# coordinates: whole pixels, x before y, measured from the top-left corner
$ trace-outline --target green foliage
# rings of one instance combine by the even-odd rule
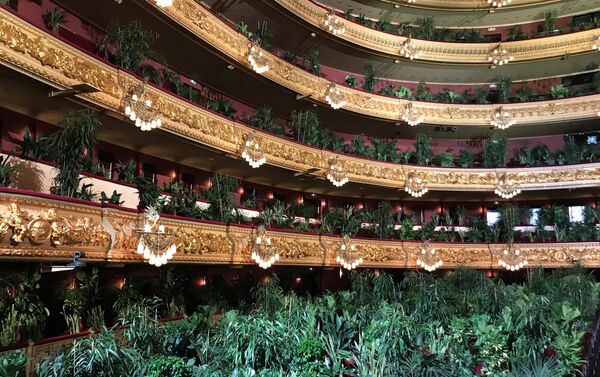
[[[437,102],[452,103],[461,103],[463,102],[463,98],[458,94],[446,88],[441,92],[437,94],[436,99]]]
[[[439,161],[437,161],[440,166],[447,167],[451,167],[455,165],[454,160],[454,155],[453,155],[451,150],[447,150],[447,151],[442,153],[435,158]]]
[[[413,99],[413,97],[412,90],[409,88],[404,86],[400,86],[393,92],[393,96],[397,98],[412,99]]]
[[[523,86],[516,90],[516,96],[519,100],[521,102],[525,102],[529,101],[534,94],[534,90],[531,87],[527,86]]]
[[[547,33],[554,32],[556,29],[555,23],[556,19],[556,12],[552,11],[544,13],[544,23],[542,26],[542,31]]]
[[[314,49],[308,54],[303,56],[303,65],[307,71],[316,75],[320,76],[321,72],[321,66],[319,62],[319,51],[318,49]]]
[[[257,42],[261,46],[268,49],[271,45],[274,35],[273,31],[269,29],[267,21],[261,21],[259,20],[257,24],[257,28],[256,32],[251,34],[249,38]]]
[[[5,187],[9,187],[12,183],[13,178],[17,171],[18,167],[10,161],[11,156],[0,156],[0,186]]]
[[[190,377],[191,375],[190,371],[187,367],[185,359],[177,356],[165,356],[161,355],[153,357],[153,358],[149,360],[146,377]]]
[[[139,21],[133,21],[122,26],[118,21],[113,21],[107,27],[105,36],[98,46],[99,51],[107,57],[112,57],[112,59],[117,65],[130,71],[135,71],[140,68],[144,59],[155,54],[151,49],[151,46],[158,37],[156,33],[144,29]]]
[[[486,167],[502,167],[506,166],[506,137],[499,134],[494,134],[489,137],[485,139],[485,142],[483,150],[483,165]]]
[[[416,163],[420,165],[427,165],[431,163],[434,158],[434,154],[431,145],[431,141],[432,141],[430,137],[424,134],[417,134],[415,142],[415,151],[414,155],[416,160]]]
[[[107,203],[115,205],[120,205],[124,203],[125,202],[120,200],[122,194],[116,192],[118,191],[114,190],[110,197],[106,195],[106,194],[103,190],[100,195],[100,199],[99,199],[101,203]]]
[[[160,200],[160,208],[162,212],[179,216],[190,217],[200,217],[200,211],[197,207],[197,203],[198,195],[190,189],[185,187],[180,181],[172,180],[164,185],[161,191],[171,194],[171,195],[162,197]]]
[[[489,95],[489,90],[484,88],[476,88],[474,91],[474,97],[475,103],[480,104],[484,104],[489,103],[488,99]]]
[[[207,104],[207,108],[214,111],[227,117],[233,118],[237,111],[228,99],[223,98],[221,99],[208,100]]]
[[[0,376],[7,377],[25,377],[25,367],[27,363],[27,358],[23,352],[19,350],[14,350],[0,353]]]
[[[137,165],[135,160],[130,160],[127,165],[119,161],[117,165],[117,171],[118,179],[130,184],[134,184],[136,180],[136,175]]]
[[[57,173],[54,178],[52,192],[59,195],[75,197],[78,191],[80,180],[79,176],[80,172],[84,171],[86,166],[91,165],[91,154],[96,143],[96,136],[101,124],[97,118],[96,113],[90,110],[70,111],[64,121],[64,128],[47,137],[46,142],[46,151],[50,155],[57,166]]]
[[[357,76],[351,75],[347,75],[344,80],[347,85],[352,88],[356,88],[358,84],[356,77]]]
[[[434,37],[435,25],[435,21],[433,17],[425,17],[418,20],[419,26],[417,31],[416,36],[421,39],[432,40]]]
[[[275,273],[268,278],[266,282],[262,283],[251,291],[255,301],[260,310],[268,316],[272,316],[283,307],[284,303],[283,299],[284,295],[282,288],[280,286],[280,281]]]
[[[233,194],[234,190],[239,186],[239,181],[236,179],[228,176],[216,175],[210,179],[211,184],[209,189],[204,191],[201,196],[201,197],[209,203],[210,207],[203,211],[204,218],[215,221],[225,222],[229,222],[233,220],[235,215],[235,198]]]
[[[376,82],[377,80],[375,70],[372,64],[370,63],[366,63],[364,67],[364,75],[362,85],[362,89],[365,91],[369,92],[373,92],[375,87]]]
[[[252,115],[249,120],[249,124],[253,126],[272,133],[279,135],[284,135],[285,133],[283,126],[276,121],[275,116],[272,111],[272,108],[264,106],[265,107],[258,108],[254,110]]]
[[[459,41],[476,42],[480,42],[484,40],[484,37],[482,33],[476,30],[472,29],[463,29],[457,33],[455,38]]]
[[[461,150],[460,150],[459,154],[456,159],[457,164],[462,167],[473,167],[475,164],[475,154],[468,150],[463,150],[465,149]]]
[[[498,101],[503,103],[508,102],[512,84],[511,78],[504,76],[498,76],[494,78],[494,80],[496,85],[496,89],[498,94]]]
[[[415,98],[420,101],[433,101],[433,94],[424,81],[420,81],[418,85],[415,95]]]
[[[150,180],[139,176],[134,177],[134,182],[138,190],[138,194],[141,206],[144,208],[153,208],[157,206],[161,193],[160,189],[156,183]]]
[[[569,96],[569,88],[564,86],[563,84],[559,84],[551,86],[550,91],[551,97],[554,99],[565,98]]]
[[[52,7],[45,12],[42,16],[43,21],[45,26],[49,29],[53,31],[54,33],[58,33],[60,26],[64,25],[66,21],[65,20],[65,16],[66,16],[65,12],[55,7]]]
[[[160,351],[162,343],[161,339],[163,330],[159,322],[158,312],[161,301],[156,297],[151,299],[144,299],[129,309],[126,317],[119,318],[120,325],[126,326],[123,332],[123,335],[129,345],[141,355],[145,358],[149,358],[153,355]]]
[[[514,41],[519,40],[525,39],[526,37],[519,24],[515,24],[517,25],[512,26],[509,33],[509,39]]]

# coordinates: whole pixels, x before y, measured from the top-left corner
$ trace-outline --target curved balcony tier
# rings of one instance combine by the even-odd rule
[[[251,127],[214,113],[152,86],[147,86],[146,91],[161,114],[165,131],[224,152],[233,157],[238,156],[245,136],[254,131],[269,165],[324,178],[331,159],[338,157],[352,182],[397,188],[403,188],[408,176],[416,175],[427,183],[428,190],[467,191],[493,191],[499,173],[507,172],[509,178],[525,190],[539,190],[590,187],[597,186],[600,179],[600,164],[590,164],[563,166],[508,169],[483,169],[427,167],[380,162],[338,154],[308,146],[259,131]],[[0,21],[0,60],[2,64],[58,88],[67,88],[84,83],[96,88],[99,92],[77,95],[81,99],[108,110],[114,117],[123,117],[123,98],[129,89],[140,84],[141,80],[127,73],[107,64],[28,24],[6,11],[2,10],[3,17]],[[545,117],[560,117],[565,106],[560,101],[547,104]],[[592,96],[586,99],[591,102],[583,106],[591,111],[592,106],[597,106],[598,96]],[[586,103],[579,98],[579,106]]]
[[[85,251],[85,260],[91,262],[143,262],[142,257],[134,251],[139,237],[133,230],[142,224],[143,214],[115,207],[109,208],[54,196],[3,189],[0,193],[0,215],[4,222],[2,240],[0,244],[0,260],[32,260],[49,262],[72,260],[73,251]],[[234,264],[253,264],[250,256],[256,228],[248,226],[228,225],[163,215],[159,223],[176,234],[174,242],[178,248],[171,263]],[[339,266],[335,258],[340,236],[311,234],[269,229],[269,235],[281,258],[277,263],[282,265]],[[588,268],[600,267],[600,243],[596,242],[513,243],[512,248],[518,249],[531,267],[557,268],[579,264]],[[365,261],[361,266],[414,269],[419,268],[416,262],[423,247],[423,243],[414,241],[392,241],[355,238],[352,242]],[[453,243],[431,242],[429,246],[435,248],[437,257],[443,261],[444,269],[465,266],[474,268],[499,269],[498,259],[508,246],[501,243]]]

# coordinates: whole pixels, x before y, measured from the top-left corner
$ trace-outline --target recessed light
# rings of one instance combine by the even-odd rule
[[[400,62],[400,59],[394,59],[394,63],[397,64],[401,63]]]
[[[227,69],[232,70],[236,69],[235,68],[233,65],[229,64],[227,67]]]
[[[316,38],[316,33],[315,32],[311,32],[310,35],[310,36],[314,38],[315,36]]]
[[[400,5],[398,4],[394,4],[394,8],[399,9],[400,7]]]

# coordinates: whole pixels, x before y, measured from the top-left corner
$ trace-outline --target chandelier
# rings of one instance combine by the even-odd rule
[[[331,12],[326,14],[323,21],[325,26],[327,27],[328,31],[335,35],[339,35],[344,34],[346,30],[344,24],[340,19],[340,18],[336,16],[335,12],[332,8]]]
[[[342,165],[337,157],[330,161],[330,165],[327,174],[327,179],[336,187],[340,187],[347,183],[349,179],[348,178],[346,173],[342,166]]]
[[[600,52],[600,36],[599,36],[595,43],[592,45],[592,49],[595,50],[599,50]]]
[[[498,260],[499,265],[510,271],[517,271],[524,267],[528,265],[528,261],[524,258],[519,249],[512,250],[512,246],[513,245],[509,244],[506,249],[504,249],[501,256]]]
[[[402,44],[400,51],[400,55],[411,60],[418,58],[422,55],[421,51],[412,40],[411,38],[407,38]]]
[[[264,226],[260,226],[257,231],[257,235],[253,245],[251,257],[261,268],[266,269],[268,268],[280,258],[280,257],[269,236]]]
[[[418,198],[422,196],[429,191],[422,179],[418,177],[415,172],[410,172],[407,175],[404,190],[412,196]]]
[[[149,131],[155,128],[161,127],[162,123],[159,110],[152,107],[152,102],[146,95],[144,88],[144,84],[139,84],[131,89],[129,94],[125,98],[125,114],[130,120],[134,122],[135,126],[139,128],[143,131]]]
[[[157,6],[162,7],[168,7],[173,5],[173,0],[156,0],[156,2]]]
[[[433,272],[434,271],[441,266],[442,266],[443,262],[441,259],[437,258],[435,249],[430,246],[428,241],[424,241],[423,245],[421,249],[416,262],[418,266],[424,269],[429,272]]]
[[[423,122],[424,118],[423,114],[415,107],[412,101],[405,106],[402,116],[402,120],[411,126],[415,126]]]
[[[515,58],[509,53],[509,51],[502,47],[501,43],[488,54],[488,62],[490,62],[492,67],[501,66],[507,64]]]
[[[269,69],[268,60],[260,48],[257,43],[251,43],[248,56],[248,60],[252,67],[255,72],[261,74],[267,72]]]
[[[344,95],[340,91],[337,87],[335,83],[331,82],[328,86],[326,92],[325,99],[330,105],[333,109],[337,109],[341,108],[346,105],[347,101]]]
[[[364,262],[360,252],[357,251],[355,245],[351,243],[350,236],[346,234],[342,238],[337,250],[336,261],[343,267],[348,270],[354,269]]]
[[[490,123],[493,127],[500,130],[504,130],[515,124],[516,120],[512,118],[512,117],[508,111],[504,110],[502,106],[501,106],[493,110],[492,117]]]
[[[506,173],[497,178],[496,186],[494,192],[496,194],[504,199],[510,199],[517,195],[521,193],[521,189],[510,179],[508,177]]]
[[[144,224],[143,228],[137,228],[133,231],[140,236],[136,252],[141,255],[151,265],[158,267],[166,264],[173,256],[176,252],[176,246],[174,242],[175,234],[166,231],[164,225],[156,226],[160,217],[155,208],[147,208],[144,217]]]
[[[487,0],[487,3],[491,6],[495,8],[501,8],[501,7],[509,5],[512,1],[513,0]]]
[[[241,157],[247,161],[252,168],[258,168],[267,161],[263,153],[260,149],[260,146],[253,132],[244,136],[244,140],[242,146]]]

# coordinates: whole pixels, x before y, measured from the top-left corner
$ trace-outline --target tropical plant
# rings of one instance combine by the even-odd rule
[[[249,120],[249,124],[253,126],[278,135],[284,135],[285,133],[283,126],[277,122],[273,113],[271,107],[265,107],[258,108],[254,110],[252,115]]]
[[[415,95],[415,98],[420,101],[433,101],[433,94],[424,81],[420,81],[418,85]]]
[[[421,39],[432,40],[434,36],[435,25],[435,21],[433,17],[425,17],[418,20],[419,27],[417,30],[417,37]]]
[[[136,175],[137,164],[135,160],[131,160],[125,165],[123,162],[119,161],[116,167],[118,179],[130,184],[134,184],[136,179],[137,173]]]
[[[457,164],[462,167],[473,167],[475,164],[475,155],[472,151],[461,149],[463,150],[460,150],[459,154],[456,159]]]
[[[518,24],[513,26],[512,26],[509,33],[509,39],[516,41],[517,40],[525,39],[527,37],[526,36],[522,30],[521,26]]]
[[[430,137],[424,134],[417,134],[415,142],[415,150],[414,155],[417,164],[422,165],[427,165],[431,163],[434,158],[434,154],[431,145],[431,141],[432,141]]]
[[[99,51],[107,57],[111,57],[117,65],[130,71],[135,71],[140,68],[143,62],[146,57],[152,57],[156,55],[151,49],[151,46],[158,37],[157,33],[143,29],[140,21],[133,21],[122,26],[118,21],[113,21],[107,27],[105,36],[101,41],[98,46]]]
[[[375,70],[372,64],[370,63],[366,63],[364,67],[364,73],[362,85],[362,89],[368,92],[373,92],[377,81]]]
[[[249,38],[257,42],[261,46],[265,48],[270,48],[274,35],[273,31],[269,29],[267,21],[263,20],[261,21],[259,20],[257,24],[257,28],[256,32],[251,34]]]
[[[412,90],[410,88],[403,86],[399,86],[393,93],[394,97],[398,98],[411,99],[413,98]]]
[[[208,202],[210,206],[205,210],[203,212],[204,217],[214,221],[229,222],[233,220],[235,213],[235,198],[233,194],[234,190],[239,186],[239,181],[236,179],[228,176],[220,175],[216,175],[210,179],[211,184],[209,189],[204,191],[200,197]]]
[[[488,99],[489,95],[489,90],[488,90],[484,88],[476,88],[474,91],[474,97],[475,103],[480,104],[484,104],[489,103]]]
[[[498,76],[494,78],[494,80],[498,96],[498,102],[508,102],[510,94],[512,84],[512,80],[508,77],[504,76]]]
[[[564,98],[568,97],[569,95],[569,88],[565,86],[562,84],[559,84],[551,86],[550,91],[551,97],[555,99]]]
[[[483,165],[486,167],[502,167],[506,166],[506,137],[499,134],[494,134],[489,137],[485,139],[483,151]]]
[[[347,85],[352,88],[356,88],[358,84],[356,77],[357,76],[351,75],[347,75],[344,80]]]
[[[207,101],[207,108],[214,111],[227,117],[233,118],[237,111],[233,106],[229,100],[224,98],[216,99]]]
[[[451,150],[447,150],[436,157],[440,166],[445,167],[450,167],[455,165],[454,160],[454,155],[453,155]]]
[[[527,86],[523,86],[518,89],[517,89],[515,93],[520,102],[525,102],[529,101],[532,96],[534,95],[534,91],[531,87]]]
[[[303,65],[307,71],[316,75],[320,76],[321,72],[321,66],[319,62],[319,51],[318,49],[314,49],[308,54],[303,56]]]
[[[552,11],[544,13],[544,22],[542,26],[542,31],[546,33],[551,33],[556,31],[556,27],[555,23],[556,19],[556,12]]]
[[[103,190],[100,195],[100,199],[99,199],[101,203],[106,203],[116,205],[120,205],[124,203],[124,201],[121,201],[121,195],[123,194],[116,192],[118,191],[114,190],[110,197],[106,195],[106,194]]]
[[[10,156],[0,156],[0,186],[4,187],[8,187],[12,184],[13,178],[17,172],[18,166],[14,164],[10,159]]]
[[[187,366],[186,359],[176,356],[168,356],[158,355],[149,360],[146,377],[163,377],[167,376],[172,377],[191,377],[191,371]]]
[[[23,351],[16,350],[0,353],[0,376],[7,377],[25,377],[26,375],[25,368],[27,364],[28,360]]]
[[[65,12],[56,7],[52,7],[47,10],[42,16],[43,21],[45,26],[49,29],[53,31],[54,33],[58,33],[60,27],[66,23],[66,16]]]

